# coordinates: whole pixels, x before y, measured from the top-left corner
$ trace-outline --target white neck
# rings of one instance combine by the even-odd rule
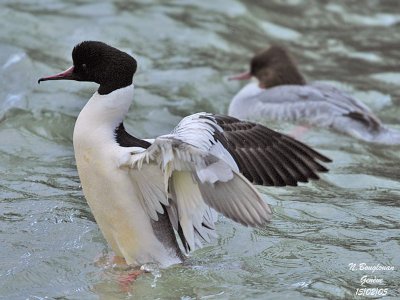
[[[128,112],[130,106],[133,100],[133,94],[134,88],[133,83],[132,85],[116,90],[110,93],[105,95],[101,95],[97,92],[91,97],[85,106],[82,110],[78,118],[81,118],[83,114],[86,118],[90,118],[92,121],[101,123],[102,124],[108,124],[117,126],[123,119]]]
[[[97,92],[91,97],[80,113],[75,124],[74,135],[74,146],[77,141],[83,142],[102,142],[95,139],[100,138],[115,141],[114,134],[115,129],[123,120],[126,115],[133,100],[133,96],[134,86],[132,85],[116,90],[106,95],[101,95]]]

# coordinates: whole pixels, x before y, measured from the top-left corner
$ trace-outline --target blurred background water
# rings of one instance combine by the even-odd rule
[[[193,253],[187,264],[144,275],[130,285],[121,285],[121,279],[129,271],[104,263],[111,254],[96,224],[81,192],[73,154],[72,133],[75,120],[80,110],[96,88],[95,84],[66,82],[37,85],[37,78],[64,70],[71,65],[71,47],[83,40],[101,40],[130,53],[138,59],[139,67],[135,79],[135,99],[126,124],[130,132],[142,137],[151,137],[168,132],[185,115],[200,111],[226,113],[229,101],[240,88],[241,83],[227,81],[226,77],[246,69],[251,55],[274,42],[285,45],[292,51],[308,80],[326,80],[349,91],[370,106],[384,122],[399,129],[400,111],[400,8],[397,1],[304,1],[300,0],[272,1],[169,1],[1,0],[0,8],[0,299],[259,299],[354,298],[357,288],[387,288],[388,298],[397,299],[400,295],[400,220],[399,147],[371,145],[321,129],[314,129],[301,138],[332,158],[331,171],[320,181],[294,188],[260,188],[266,201],[273,206],[275,217],[264,229],[248,229],[222,218],[218,224],[219,238],[211,244]],[[349,263],[394,266],[394,271],[350,271]],[[360,285],[361,276],[383,279],[383,284]],[[284,132],[292,129],[290,124],[267,124]]]

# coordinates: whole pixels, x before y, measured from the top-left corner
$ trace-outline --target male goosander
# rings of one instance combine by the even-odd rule
[[[275,186],[295,185],[299,182],[305,182],[309,179],[318,179],[317,172],[324,172],[328,170],[318,161],[329,162],[328,158],[294,139],[254,123],[240,121],[232,117],[203,113],[199,113],[185,117],[170,134],[160,136],[153,140],[143,140],[132,136],[125,131],[123,121],[133,99],[133,76],[136,70],[136,60],[128,54],[101,42],[86,41],[76,45],[72,52],[73,66],[60,74],[39,79],[41,81],[62,79],[94,82],[100,85],[78,116],[73,133],[73,142],[78,171],[85,197],[104,236],[117,256],[124,258],[128,265],[141,265],[151,262],[163,267],[182,262],[187,252],[201,245],[201,241],[209,241],[214,234],[216,211],[235,221],[247,226],[259,227],[271,219],[272,211],[251,183]],[[175,232],[181,241],[184,249],[180,250]]]
[[[228,114],[241,119],[254,120],[270,120],[298,122],[321,127],[327,127],[365,141],[386,144],[400,144],[400,132],[386,127],[377,116],[373,114],[365,104],[337,88],[331,85],[319,82],[307,83],[289,54],[285,48],[275,45],[253,56],[250,65],[250,71],[229,78],[240,80],[249,79],[254,76],[259,82],[250,83],[241,89],[234,97],[229,106]]]

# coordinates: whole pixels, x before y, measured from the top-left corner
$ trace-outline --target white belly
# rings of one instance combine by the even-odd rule
[[[114,131],[128,110],[131,100],[129,96],[132,92],[132,87],[127,87],[103,96],[96,93],[82,110],[76,121],[73,138],[76,162],[84,194],[96,220],[104,236],[116,254],[125,258],[127,263],[138,265],[150,262],[157,262],[164,266],[180,262],[176,255],[171,254],[156,237],[152,227],[150,218],[143,208],[139,198],[141,194],[135,182],[130,176],[127,168],[123,169],[119,167],[122,161],[129,156],[129,149],[119,146],[115,140]]]
[[[116,254],[125,258],[128,264],[140,265],[149,262],[158,262],[162,264],[169,259],[168,252],[154,234],[149,218],[145,212],[138,198],[140,194],[135,185],[130,178],[127,170],[120,169],[111,161],[106,161],[102,160],[87,149],[75,150],[79,175],[83,189],[84,194],[96,220],[104,236]]]

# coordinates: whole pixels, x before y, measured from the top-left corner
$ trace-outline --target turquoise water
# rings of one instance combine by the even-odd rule
[[[400,129],[400,73],[399,68],[400,12],[397,1],[350,1],[340,3],[325,1],[89,1],[19,1],[3,0],[0,5],[0,200],[0,299],[256,299],[365,298],[355,295],[358,289],[365,288],[386,290],[388,300],[400,297],[400,216],[400,147],[369,145],[322,129],[310,131],[301,138],[333,159],[330,173],[322,175],[322,180],[295,188],[260,188],[266,201],[273,206],[275,217],[263,230],[245,228],[221,217],[218,226],[219,238],[209,245],[193,253],[186,264],[146,274],[131,284],[120,283],[130,270],[106,263],[112,254],[96,225],[80,189],[72,148],[72,134],[75,118],[97,86],[89,83],[59,82],[37,86],[37,78],[64,70],[71,65],[71,47],[83,40],[101,40],[129,52],[137,58],[139,66],[135,81],[135,100],[126,123],[129,131],[141,137],[151,137],[168,132],[185,115],[199,111],[225,113],[230,100],[241,87],[240,83],[226,81],[228,76],[246,69],[251,54],[274,42],[290,47],[308,80],[328,80],[349,91],[369,105],[384,122]],[[381,264],[394,270],[359,270],[360,266],[375,266]],[[290,124],[267,124],[284,132],[293,129]],[[361,283],[364,276],[378,280],[373,284]]]

